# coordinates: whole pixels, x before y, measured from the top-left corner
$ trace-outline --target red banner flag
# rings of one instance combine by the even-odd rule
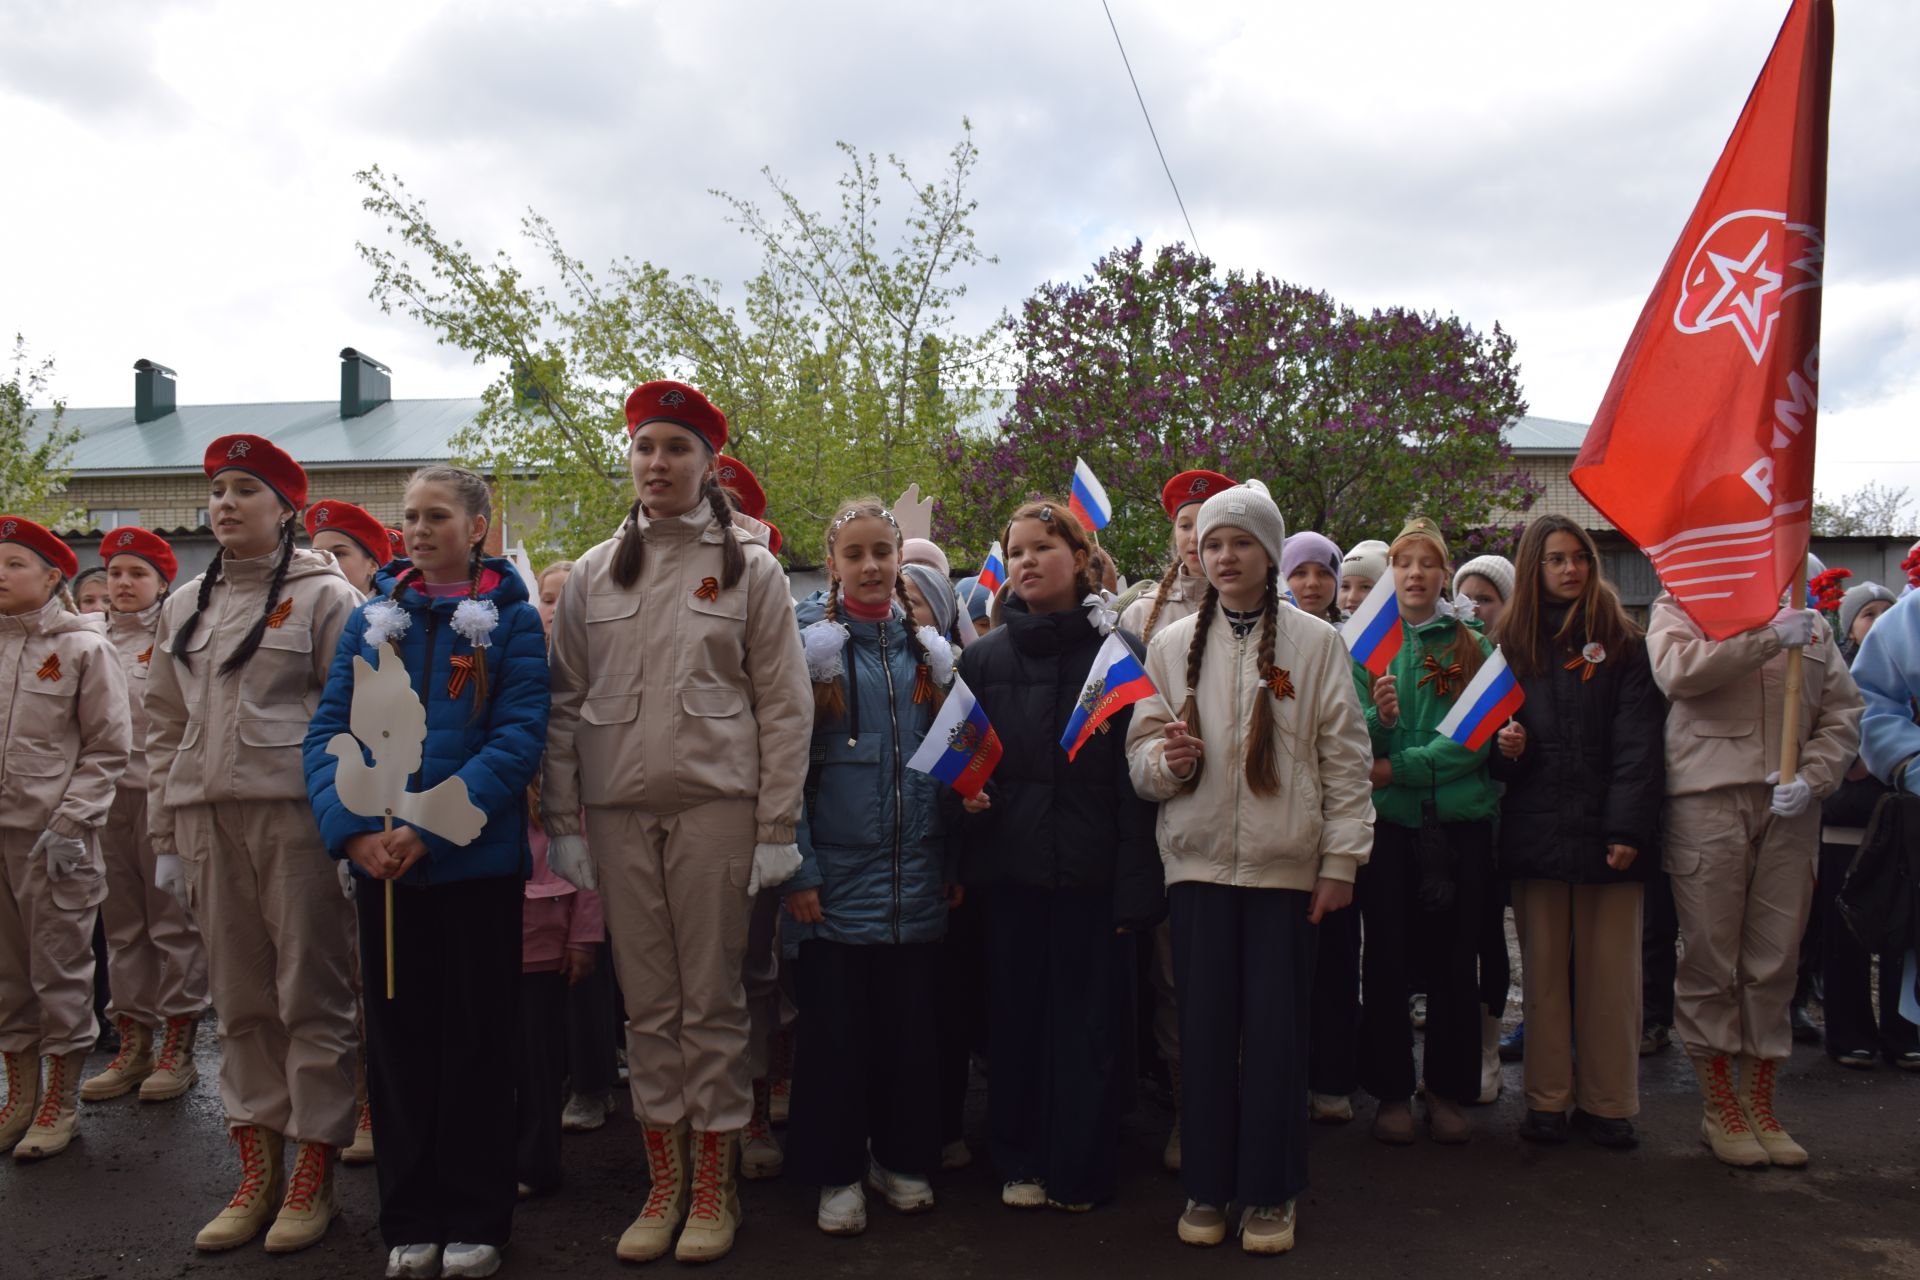
[[[1579,490],[1648,555],[1668,590],[1707,635],[1719,640],[1767,622],[1806,554],[1812,505],[1833,19],[1829,0],[1795,0],[1718,163],[1632,333],[1570,477]]]

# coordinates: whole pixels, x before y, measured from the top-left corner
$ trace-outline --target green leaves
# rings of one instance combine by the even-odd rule
[[[23,515],[59,530],[83,521],[85,512],[66,509],[60,502],[69,474],[67,465],[72,447],[80,437],[79,429],[64,424],[65,399],[55,397],[45,418],[36,418],[35,402],[45,395],[56,368],[52,356],[33,362],[24,336],[16,333],[10,375],[0,386],[0,511]]]

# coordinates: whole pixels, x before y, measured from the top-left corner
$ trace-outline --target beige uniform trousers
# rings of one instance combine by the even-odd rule
[[[1512,882],[1513,906],[1523,942],[1523,1002],[1526,1031],[1524,1085],[1528,1109],[1563,1113],[1573,1106],[1595,1117],[1625,1119],[1638,1115],[1638,1059],[1641,1036],[1641,948],[1643,887],[1640,883],[1574,884],[1551,880],[1523,879]]]
[[[1769,812],[1770,786],[1746,785],[1669,798],[1664,809],[1665,865],[1670,874],[1683,952],[1677,968],[1675,1028],[1691,1056],[1743,1054],[1776,1061],[1790,1057],[1789,1007],[1796,980],[1798,949],[1812,901],[1820,824],[1818,803],[1793,819],[1779,819]]]
[[[352,1141],[355,1123],[354,1058],[358,1045],[351,976],[353,906],[341,893],[333,864],[323,847],[306,801],[253,800],[182,806],[175,813],[176,840],[188,873],[193,910],[204,928],[213,1004],[220,1021],[222,1100],[230,1123],[257,1125],[295,1140],[343,1147]]]
[[[122,786],[117,792],[99,837],[109,892],[100,909],[107,942],[111,1016],[126,1016],[149,1028],[157,1028],[170,1018],[199,1017],[208,1006],[206,955],[198,927],[171,894],[154,886],[156,856],[147,829],[147,796],[144,788]]]
[[[753,1110],[748,1058],[750,1019],[743,979],[751,902],[746,890],[756,833],[753,799],[713,800],[667,816],[627,807],[587,807],[586,828],[626,1011],[630,1089],[635,1116],[650,1126],[670,1126],[687,1119],[695,1130],[727,1132],[745,1127]]]
[[[107,890],[96,847],[92,865],[55,882],[48,879],[45,854],[30,853],[40,832],[0,828],[0,876],[5,882],[0,896],[0,1051],[54,1055],[91,1049],[99,1033],[92,1003],[94,960],[91,943],[98,907]]]

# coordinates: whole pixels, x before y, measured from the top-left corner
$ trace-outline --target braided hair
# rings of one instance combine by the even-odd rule
[[[1282,675],[1274,661],[1280,603],[1277,566],[1270,563],[1263,599],[1257,653],[1257,668],[1262,679],[1251,712],[1244,767],[1248,786],[1255,795],[1276,795],[1280,789],[1277,768],[1274,702],[1281,696],[1275,689]],[[1185,676],[1187,693],[1178,716],[1191,736],[1200,737],[1197,698],[1208,632],[1219,606],[1219,591],[1210,581],[1188,647]],[[1183,788],[1189,791],[1196,787],[1205,758],[1198,758]]]
[[[913,701],[917,704],[929,701],[936,710],[944,700],[944,693],[931,679],[931,655],[922,641],[914,624],[914,615],[910,597],[907,592],[905,574],[897,574],[895,580],[895,596],[905,613],[904,628],[908,645],[914,653],[917,665]]]
[[[288,573],[295,546],[292,518],[281,521],[279,532],[279,556],[267,591],[263,610],[237,648],[217,669],[220,675],[229,675],[246,665],[259,647],[270,618],[275,610]],[[185,670],[192,671],[188,647],[210,602],[214,585],[220,580],[224,555],[216,555],[202,579],[194,611],[183,623],[174,640],[174,655]]]
[[[1155,590],[1155,597],[1145,623],[1141,637],[1143,644],[1150,640],[1179,575],[1182,563],[1176,558],[1160,580]]]
[[[728,589],[735,587],[745,570],[745,555],[738,538],[732,535],[734,511],[710,469],[703,482],[701,492],[721,533],[722,569],[722,587]],[[621,588],[631,588],[638,579],[644,564],[645,534],[638,524],[643,505],[637,497],[629,510],[618,537],[618,544],[610,565],[610,575]]]

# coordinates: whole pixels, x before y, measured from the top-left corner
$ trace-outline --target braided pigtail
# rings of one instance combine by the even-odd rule
[[[1280,600],[1277,568],[1270,563],[1257,651],[1257,665],[1262,687],[1255,692],[1247,744],[1245,770],[1248,786],[1254,794],[1268,796],[1278,794],[1279,788],[1275,743],[1276,731],[1274,704],[1279,698],[1293,694],[1289,677],[1275,665],[1274,656]]]
[[[56,590],[56,594],[66,612],[77,615],[79,611],[78,606],[67,580],[63,577]]]
[[[1150,640],[1173,587],[1178,577],[1181,565],[1177,558],[1170,566],[1159,582],[1155,592],[1155,596],[1141,636],[1143,644]]]
[[[817,725],[841,719],[846,713],[846,698],[841,678],[837,676],[829,680],[814,682],[813,688]],[[830,579],[825,608],[825,621],[832,623],[839,623],[839,603],[840,585],[837,579]]]
[[[745,555],[739,538],[733,535],[733,510],[717,481],[710,474],[705,484],[705,495],[712,511],[714,521],[722,533],[721,546],[723,563],[722,588],[730,589],[738,583],[745,570]]]
[[[644,558],[644,534],[637,525],[642,503],[636,498],[621,528],[616,549],[609,566],[610,576],[623,589],[632,587],[640,575]]]
[[[203,614],[208,607],[214,585],[220,580],[223,556],[217,553],[202,577],[194,610],[183,623],[173,639],[173,657],[186,671],[191,671],[191,659],[188,650],[188,643],[197,630]]]
[[[917,665],[913,700],[916,704],[929,703],[937,710],[944,699],[944,691],[934,683],[931,673],[932,658],[915,625],[911,599],[907,593],[905,574],[898,574],[895,580],[895,596],[905,613],[904,627],[908,644],[914,653]]]
[[[293,519],[282,521],[280,528],[280,555],[267,591],[264,610],[234,652],[218,667],[219,675],[229,675],[243,667],[256,652],[280,601],[279,597],[287,577],[294,548]]]
[[[1206,638],[1218,605],[1218,591],[1210,582],[1188,648],[1185,675],[1187,694],[1177,717],[1185,723],[1190,736],[1199,737],[1197,691],[1201,676]],[[1196,759],[1192,773],[1185,784],[1185,790],[1191,790],[1197,783],[1205,760]]]

